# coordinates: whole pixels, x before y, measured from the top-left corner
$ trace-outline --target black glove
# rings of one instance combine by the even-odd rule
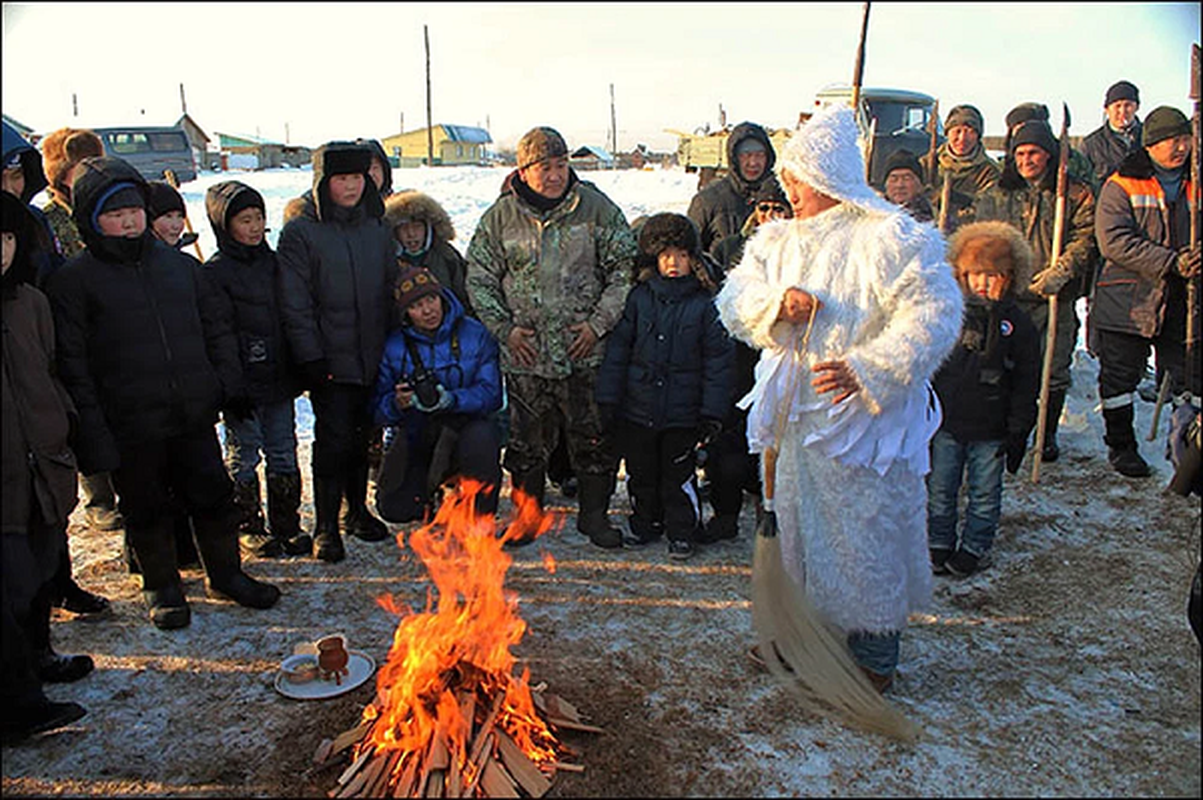
[[[764,511],[757,526],[756,534],[758,537],[773,538],[777,536],[777,522],[774,510]]]
[[[616,412],[616,406],[609,404],[597,404],[600,427],[603,433],[609,433],[613,428],[615,422]]]
[[[716,439],[723,429],[722,421],[711,418],[703,418],[700,423],[699,436],[700,443],[704,444],[712,442]]]
[[[1003,445],[1006,462],[1005,466],[1008,473],[1012,475],[1017,474],[1026,453],[1026,438],[1010,437]]]
[[[323,358],[301,363],[296,366],[301,375],[305,386],[311,388],[322,385],[330,379],[328,362]]]
[[[253,401],[248,397],[244,395],[239,395],[228,399],[223,406],[223,414],[228,419],[241,422],[246,421],[252,418],[254,414],[255,408]]]

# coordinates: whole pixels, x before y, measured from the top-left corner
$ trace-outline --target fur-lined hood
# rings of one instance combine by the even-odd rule
[[[455,239],[456,233],[451,218],[443,207],[432,197],[416,190],[404,190],[388,197],[385,204],[384,222],[391,232],[405,219],[425,222],[433,229],[433,237],[435,241],[449,242]]]
[[[949,238],[947,246],[947,260],[952,266],[955,275],[960,282],[966,273],[972,271],[1005,273],[1011,280],[1008,291],[1014,288],[1016,276],[1032,276],[1035,257],[1031,247],[1020,231],[1008,223],[1000,221],[980,221],[961,227]]]

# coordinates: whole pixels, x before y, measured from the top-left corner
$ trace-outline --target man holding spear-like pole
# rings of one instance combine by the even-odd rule
[[[834,715],[851,724],[910,740],[917,730],[877,695],[891,685],[908,614],[928,602],[932,585],[925,524],[929,440],[941,422],[938,402],[927,381],[954,344],[960,330],[962,295],[944,258],[944,238],[877,195],[865,180],[855,117],[847,107],[823,108],[793,135],[780,157],[777,171],[796,215],[791,221],[758,229],[716,299],[723,323],[733,335],[762,351],[754,388],[739,404],[748,409],[749,449],[763,455],[765,513],[758,531],[753,576],[753,615],[759,642],[756,657],[815,711]]]

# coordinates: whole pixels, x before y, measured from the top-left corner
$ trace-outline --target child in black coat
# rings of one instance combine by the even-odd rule
[[[667,533],[670,557],[682,559],[691,557],[702,517],[696,483],[696,446],[717,433],[732,401],[734,348],[713,304],[715,287],[704,262],[697,230],[686,216],[663,212],[648,219],[639,235],[640,258],[636,286],[629,292],[622,317],[608,337],[605,356],[597,381],[596,398],[602,418],[625,459],[632,506],[630,545],[646,544]]]
[[[1033,253],[1020,232],[1003,222],[979,222],[960,229],[949,241],[948,256],[965,296],[965,315],[960,340],[932,380],[941,403],[944,419],[931,444],[931,471],[928,476],[928,536],[933,572],[964,577],[983,567],[995,536],[1000,516],[1004,466],[1012,475],[1017,472],[1025,454],[1027,438],[1036,420],[1041,364],[1039,334],[1030,319],[1011,297],[1011,282],[1014,274],[1029,274]],[[966,478],[968,502],[959,544],[957,535],[958,501],[963,474]]]

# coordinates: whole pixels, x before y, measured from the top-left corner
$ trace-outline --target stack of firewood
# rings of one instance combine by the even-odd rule
[[[558,759],[580,754],[557,738],[554,745],[557,760],[533,761],[498,722],[506,692],[496,691],[491,701],[478,692],[464,689],[456,692],[462,718],[471,724],[462,752],[441,728],[430,737],[428,746],[417,751],[374,745],[372,732],[380,717],[367,712],[368,720],[332,739],[323,740],[315,752],[310,774],[346,764],[329,796],[338,798],[351,797],[543,797],[559,771],[582,772],[585,767]],[[600,733],[604,730],[584,722],[576,708],[562,698],[547,692],[545,683],[531,688],[531,698],[538,715],[551,732],[566,730]]]

